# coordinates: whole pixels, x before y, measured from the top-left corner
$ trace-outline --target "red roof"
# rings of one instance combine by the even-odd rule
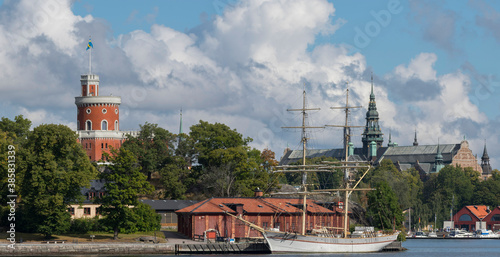
[[[242,205],[243,211],[247,213],[273,213],[280,212],[297,213],[301,212],[303,201],[302,199],[278,198],[211,198],[206,200],[176,211],[178,213],[221,213],[228,212],[235,213],[236,207],[238,205]],[[311,213],[334,213],[336,212],[314,203],[314,200],[307,200],[307,211]]]
[[[490,213],[488,212],[487,211],[487,206],[483,205],[474,205],[472,206],[466,206],[467,209],[479,219],[483,219],[485,217]]]

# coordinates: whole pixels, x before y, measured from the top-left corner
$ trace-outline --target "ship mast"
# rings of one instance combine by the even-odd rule
[[[354,191],[358,191],[356,187],[369,170],[370,166],[364,166],[369,168],[367,170],[353,188],[349,188],[350,184],[349,169],[354,168],[348,164],[356,164],[360,162],[348,162],[349,152],[349,145],[351,134],[351,128],[363,128],[363,126],[351,126],[348,124],[349,120],[349,115],[350,109],[357,108],[361,108],[361,106],[349,106],[349,88],[347,88],[346,93],[346,105],[342,107],[330,107],[330,109],[343,109],[345,112],[345,121],[344,125],[324,125],[327,127],[340,127],[344,128],[344,159],[341,163],[343,165],[339,167],[344,170],[344,183],[345,189],[343,190],[345,194],[344,213],[344,222],[343,227],[344,233],[344,238],[347,238],[348,224],[348,218],[349,198],[350,194]],[[331,190],[315,190],[318,191],[341,191],[337,189]],[[373,190],[371,189],[360,189],[363,190]],[[324,162],[327,163],[336,163],[334,162]],[[358,168],[361,166],[357,166]]]
[[[320,110],[320,108],[306,108],[306,92],[307,91],[303,90],[303,104],[302,108],[298,109],[287,109],[287,111],[298,111],[302,112],[302,126],[281,127],[284,128],[299,128],[302,130],[301,137],[303,151],[302,160],[302,182],[303,198],[302,221],[302,235],[305,235],[306,230],[305,226],[306,216],[306,212],[307,204],[306,206],[307,192],[307,171],[306,161],[307,141],[308,139],[306,133],[306,129],[310,129],[325,128],[322,126],[306,126],[306,122],[307,112],[305,111]]]

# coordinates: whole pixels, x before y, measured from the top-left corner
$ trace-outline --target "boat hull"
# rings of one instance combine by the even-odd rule
[[[269,232],[265,231],[264,236],[272,253],[350,253],[373,252],[381,251],[384,247],[396,240],[398,233],[386,236],[362,238],[343,238],[325,237],[309,235],[302,235],[291,233]]]

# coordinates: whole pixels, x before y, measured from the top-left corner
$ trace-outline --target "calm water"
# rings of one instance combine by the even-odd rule
[[[271,254],[259,255],[254,254],[252,255],[219,255],[226,257],[267,257],[274,256],[281,257],[322,256],[320,257],[326,256],[341,257],[345,256],[354,257],[379,257],[383,256],[396,257],[469,257],[500,257],[500,239],[452,239],[410,239],[403,243],[403,247],[407,248],[407,251],[395,252],[363,253],[365,254],[283,254],[269,255]],[[138,257],[155,257],[166,256],[171,257],[176,255],[143,255]],[[195,257],[212,256],[217,256],[215,255],[178,255],[184,257],[197,256]],[[103,255],[92,255],[96,257],[108,257]],[[83,257],[90,257],[90,255],[79,255]],[[125,257],[132,257],[131,254]],[[115,255],[114,257],[119,257]]]
[[[455,239],[451,240],[447,239],[410,239],[403,243],[403,247],[407,248],[407,251],[395,252],[364,253],[362,254],[295,254],[291,255],[285,254],[278,254],[274,256],[283,257],[319,256],[328,256],[341,257],[345,256],[354,257],[378,257],[382,256],[399,257],[472,257],[500,257],[500,239],[483,239],[479,240],[475,239]],[[229,257],[255,257],[259,256],[264,257],[268,257],[272,255],[222,255]],[[181,255],[184,257],[190,255]]]

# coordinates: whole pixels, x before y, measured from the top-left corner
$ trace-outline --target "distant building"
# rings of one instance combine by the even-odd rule
[[[81,193],[85,198],[82,204],[72,204],[68,207],[68,211],[71,215],[71,219],[88,218],[93,218],[100,215],[97,208],[101,205],[93,203],[93,200],[101,197],[105,194],[104,185],[104,181],[100,180],[91,180],[90,183],[91,184],[89,188],[82,188]]]
[[[117,96],[99,96],[99,76],[94,74],[81,75],[81,95],[75,98],[75,103],[77,107],[77,132],[79,141],[92,161],[98,161],[103,159],[103,153],[108,151],[112,148],[118,149],[126,138],[127,134],[137,136],[138,131],[119,131],[119,107],[121,103],[121,97]]]
[[[495,209],[491,210],[487,206],[481,205],[472,205],[470,206],[466,206],[456,213],[453,217],[454,224],[455,228],[462,229],[469,231],[473,231],[481,229],[500,230],[500,207],[496,207]]]
[[[444,144],[422,145],[418,143],[417,136],[417,131],[415,131],[413,146],[401,146],[391,141],[391,135],[389,135],[389,141],[386,147],[382,146],[383,140],[383,134],[379,125],[379,115],[376,106],[375,96],[373,92],[373,83],[372,83],[369,106],[366,115],[366,123],[362,137],[362,148],[354,147],[353,142],[343,142],[347,145],[349,161],[369,161],[376,165],[385,159],[390,159],[399,170],[406,170],[413,167],[419,171],[422,180],[425,180],[431,173],[438,173],[440,169],[447,165],[459,165],[464,168],[469,167],[480,173],[483,180],[491,175],[491,167],[489,163],[489,158],[485,146],[481,164],[479,164],[477,159],[470,149],[468,143],[465,139],[456,144]],[[344,149],[312,149],[307,151],[306,158],[323,157],[331,157],[340,160],[345,158],[345,153]],[[279,165],[287,165],[302,160],[302,150],[291,150],[287,148],[281,160]]]
[[[485,221],[487,226],[486,228],[494,231],[500,231],[500,206],[498,206],[489,212],[489,214],[483,219],[484,223]]]
[[[153,209],[154,209],[156,213],[161,215],[161,220],[160,222],[162,227],[178,228],[178,221],[177,216],[175,212],[180,209],[190,206],[199,202],[194,200],[154,200],[144,199],[139,201],[145,204],[147,204]]]
[[[261,233],[251,228],[240,221],[226,214],[226,212],[239,217],[256,225],[265,229],[273,229],[281,231],[301,233],[302,227],[302,213],[303,199],[277,198],[267,198],[257,197],[255,198],[211,198],[185,208],[176,211],[178,218],[178,232],[182,233],[190,238],[201,238],[207,235],[207,231],[216,232],[212,234],[221,237],[236,239],[257,238],[262,238]],[[342,209],[335,206],[328,208],[324,207],[312,200],[307,200],[306,230],[310,230],[321,227],[342,227],[343,221]],[[340,230],[332,230],[332,233],[340,233]]]

